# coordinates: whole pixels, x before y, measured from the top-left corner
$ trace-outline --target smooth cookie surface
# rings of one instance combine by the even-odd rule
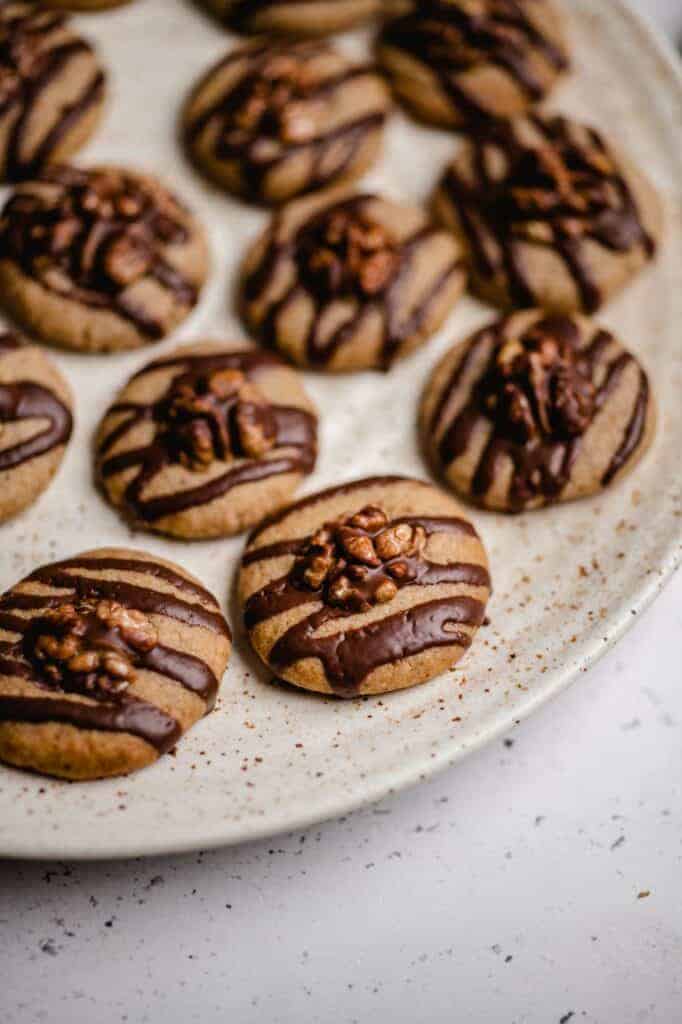
[[[0,333],[0,524],[29,506],[48,485],[60,465],[72,432],[72,398],[69,386],[51,361],[38,346],[28,344],[16,335],[9,333]]]
[[[347,697],[396,690],[423,682],[452,667],[464,654],[483,620],[490,589],[486,552],[474,529],[451,498],[423,482],[400,477],[377,477],[342,485],[301,500],[257,529],[247,544],[239,579],[239,594],[252,647],[276,676],[303,688]]]
[[[196,164],[220,186],[254,201],[278,203],[302,193],[361,175],[377,156],[390,97],[382,79],[367,66],[353,64],[329,46],[316,42],[281,42],[260,40],[230,53],[207,72],[191,94],[182,119],[185,143]]]
[[[469,255],[471,289],[483,299],[503,308],[539,306],[557,312],[594,312],[653,257],[662,230],[659,198],[641,173],[593,128],[560,116],[544,117],[537,116],[499,125],[477,140],[469,140],[447,169],[434,196],[434,211],[439,220],[455,232]]]
[[[184,347],[148,365],[129,381],[101,422],[96,443],[97,474],[108,498],[130,521],[144,528],[190,539],[230,535],[249,527],[286,502],[304,476],[314,469],[317,451],[317,416],[297,374],[274,354],[251,348],[207,343]]]
[[[64,166],[47,170],[39,179],[19,185],[5,204],[0,221],[0,303],[20,323],[47,342],[82,351],[113,351],[135,348],[161,338],[181,322],[194,307],[207,272],[208,256],[203,231],[185,206],[157,179],[120,168],[100,167],[88,170]]]
[[[515,512],[594,494],[632,470],[652,442],[655,426],[655,405],[647,375],[636,358],[611,334],[583,316],[548,315],[538,310],[519,312],[489,325],[449,351],[437,367],[425,391],[421,411],[421,425],[425,448],[435,469],[458,494],[493,510]]]
[[[35,4],[9,1],[0,7],[0,177],[12,181],[35,177],[49,164],[65,160],[84,144],[98,125],[105,94],[105,75],[93,46],[72,31],[65,16],[55,11],[42,10]]]
[[[373,368],[387,369],[393,361],[409,353],[436,331],[463,292],[466,274],[458,242],[447,232],[433,224],[421,209],[370,194],[355,194],[334,190],[290,203],[273,217],[272,224],[247,255],[242,271],[241,306],[246,325],[265,342],[299,365],[333,372]]]
[[[492,119],[518,116],[545,97],[559,76],[569,65],[556,6],[549,0],[427,0],[405,15],[389,21],[378,39],[377,56],[399,99],[420,119],[447,127],[477,129]]]
[[[381,12],[381,0],[202,0],[203,5],[215,14],[230,28],[238,32],[249,33],[272,32],[295,36],[318,36],[348,29],[365,22]]]
[[[213,706],[231,647],[230,631],[214,597],[181,568],[143,553],[121,549],[99,549],[36,570],[0,597],[0,761],[69,779],[84,780],[128,773],[149,764],[174,746],[180,736]]]

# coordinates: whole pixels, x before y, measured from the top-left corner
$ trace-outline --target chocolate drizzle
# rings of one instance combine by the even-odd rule
[[[297,662],[314,657],[321,661],[329,684],[338,695],[353,696],[372,671],[435,647],[453,645],[469,647],[471,630],[482,622],[486,605],[479,592],[489,590],[490,580],[484,563],[439,563],[430,561],[423,552],[429,538],[441,534],[476,536],[470,524],[453,516],[437,518],[406,516],[389,521],[381,509],[370,505],[351,516],[325,525],[312,536],[257,546],[258,537],[271,523],[260,529],[252,539],[243,560],[244,566],[289,555],[289,570],[253,593],[245,602],[244,621],[250,632],[266,621],[298,607],[312,606],[312,610],[278,637],[265,659],[274,670],[285,673]],[[477,594],[455,594],[426,601],[397,611],[390,610],[397,593],[404,588],[425,588],[446,584],[475,588]],[[379,606],[385,614],[360,626],[344,627],[345,619]],[[377,483],[372,479],[306,499],[298,506]],[[391,551],[391,544],[401,530],[411,535],[406,544]],[[334,594],[340,580],[350,582],[349,593]],[[324,626],[339,621],[339,631],[330,634]],[[285,511],[287,518],[296,512],[296,506]],[[380,594],[389,583],[391,594]],[[369,539],[371,551],[364,550]],[[328,566],[319,565],[327,557]]]
[[[209,710],[214,704],[219,682],[206,662],[195,656],[160,644],[147,616],[156,616],[199,627],[229,638],[229,629],[209,592],[164,565],[115,554],[74,558],[37,569],[23,583],[40,585],[40,591],[13,588],[0,599],[0,629],[19,637],[15,640],[0,640],[0,674],[24,679],[55,696],[0,694],[0,721],[69,723],[82,728],[126,732],[140,736],[162,753],[171,747],[180,735],[180,726],[168,713],[127,691],[128,676],[133,667],[153,671],[173,680],[202,699]],[[111,666],[126,685],[118,686],[96,676],[97,667],[67,661],[71,655],[101,658],[116,657],[128,671]],[[146,581],[143,585],[103,577],[110,571],[138,574]],[[149,580],[160,579],[188,598],[149,588]],[[75,650],[60,646],[66,638]],[[50,661],[53,657],[64,659],[64,664]],[[74,698],[83,694],[87,702]]]
[[[286,8],[290,6],[301,8],[308,3],[322,9],[319,20],[333,16],[333,22],[328,29],[315,28],[310,30],[310,34],[325,34],[329,31],[339,31],[353,26],[376,12],[382,0],[365,0],[362,11],[352,10],[343,17],[334,9],[340,6],[337,0],[296,0],[293,5],[286,0],[225,0],[225,8],[222,19],[226,25],[238,32],[246,33],[259,31],[263,28],[268,31],[279,31],[287,35]],[[274,22],[266,28],[259,23],[259,16],[271,9],[282,10],[284,17],[281,23]]]
[[[257,390],[258,371],[283,365],[275,356],[255,350],[237,350],[200,355],[184,354],[155,362],[138,373],[135,379],[163,369],[175,370],[161,398],[149,404],[121,402],[110,408],[109,415],[123,414],[123,419],[103,435],[98,447],[98,471],[102,481],[132,469],[137,470],[127,485],[124,497],[125,510],[135,520],[149,524],[222,497],[235,487],[287,473],[309,474],[314,467],[317,451],[316,417],[302,409],[267,403]],[[197,484],[165,495],[144,496],[163,469],[179,462],[197,470]],[[114,452],[130,432],[145,421],[154,425],[153,439],[145,446]],[[206,471],[219,462],[226,465],[224,472],[206,476]]]
[[[30,460],[68,443],[72,432],[73,423],[70,411],[53,391],[33,381],[16,380],[9,383],[0,383],[0,472],[12,469]],[[16,423],[23,420],[36,420],[38,430],[26,440],[2,448],[2,424]],[[0,360],[3,355],[21,348],[22,344],[14,335],[6,333],[0,336]],[[40,426],[45,420],[48,425]]]
[[[431,311],[454,276],[463,273],[463,263],[455,257],[441,270],[407,316],[400,314],[400,296],[420,249],[439,234],[439,229],[428,223],[405,239],[399,241],[371,215],[371,205],[377,197],[365,194],[343,198],[318,211],[302,223],[291,238],[282,238],[278,217],[271,228],[269,243],[257,266],[246,278],[243,285],[244,314],[249,319],[248,305],[260,301],[285,263],[293,262],[297,268],[293,281],[278,300],[272,302],[257,327],[265,344],[276,348],[279,318],[303,295],[312,302],[314,310],[305,341],[305,358],[312,367],[327,365],[340,348],[352,340],[369,317],[379,311],[383,322],[383,337],[379,360],[380,367],[387,370],[398,356],[403,345],[422,330]],[[331,303],[338,300],[350,308],[328,337],[323,337],[324,315]]]
[[[509,459],[513,467],[506,499],[511,511],[558,500],[570,481],[584,435],[635,358],[625,351],[606,361],[605,356],[614,343],[613,335],[600,329],[587,344],[582,344],[580,332],[574,320],[565,316],[552,316],[533,322],[517,340],[509,340],[504,320],[478,331],[446,383],[431,420],[430,435],[436,443],[439,464],[445,468],[467,452],[475,434],[484,428],[489,435],[478,459],[470,484],[472,497],[483,503],[495,482],[503,460]],[[644,436],[649,392],[647,376],[640,367],[637,396],[621,442],[602,478],[602,485],[607,485],[637,450]],[[454,416],[449,411],[452,401],[475,368],[475,379]],[[546,359],[541,353],[543,344],[550,348]]]
[[[176,199],[160,187],[154,187],[143,178],[115,169],[84,170],[62,166],[46,170],[37,181],[20,186],[5,204],[0,223],[0,259],[15,263],[20,271],[51,292],[94,309],[106,309],[131,322],[142,334],[154,340],[163,336],[168,326],[154,315],[137,292],[139,284],[150,280],[165,291],[175,304],[188,310],[197,302],[197,288],[166,259],[168,250],[187,243],[191,234],[184,221],[184,211]]]
[[[315,129],[315,113],[322,105],[329,105],[330,113],[339,102],[344,87],[350,83],[377,80],[371,67],[346,65],[333,50],[320,44],[307,42],[287,43],[268,42],[233,51],[208,72],[193,94],[198,98],[226,68],[243,64],[243,69],[233,82],[212,98],[212,102],[186,122],[185,141],[190,150],[200,154],[203,136],[212,137],[211,154],[214,160],[239,167],[240,190],[253,201],[266,201],[270,198],[267,187],[268,177],[292,158],[305,154],[310,164],[305,180],[279,199],[322,187],[350,173],[369,135],[383,127],[387,103],[366,103],[360,114],[321,132]],[[313,63],[327,56],[332,66],[328,74],[313,70]]]
[[[6,178],[13,181],[34,177],[52,160],[57,149],[102,100],[105,86],[105,75],[97,65],[93,49],[86,41],[72,35],[67,29],[67,18],[61,13],[36,10],[33,4],[11,4],[0,7],[0,119],[9,121],[4,158]],[[34,147],[32,152],[28,152],[29,137],[34,130],[35,112],[50,89],[55,88],[56,93],[74,65],[89,54],[92,66],[78,95],[73,99],[56,107],[53,122]]]
[[[643,225],[634,195],[602,137],[596,131],[575,124],[562,117],[542,118],[538,116],[518,124],[499,124],[482,138],[469,142],[473,182],[462,171],[459,159],[449,166],[442,183],[443,194],[452,203],[469,248],[473,274],[486,283],[498,279],[505,283],[511,303],[519,307],[543,304],[523,259],[529,247],[553,249],[559,254],[575,284],[584,310],[593,313],[605,299],[590,261],[595,259],[587,248],[594,243],[616,254],[641,250],[643,260],[653,258],[656,244]],[[522,137],[530,130],[535,139]]]
[[[479,67],[494,65],[504,70],[530,102],[540,101],[547,91],[548,82],[538,75],[538,58],[554,75],[568,68],[568,59],[560,46],[538,27],[530,13],[534,6],[542,7],[533,0],[483,0],[479,3],[466,3],[460,0],[431,0],[418,5],[418,11],[390,21],[380,37],[380,44],[402,51],[425,65],[437,76],[441,87],[452,101],[458,118],[471,127],[479,127],[495,116],[485,99],[476,95],[467,83],[467,76]]]

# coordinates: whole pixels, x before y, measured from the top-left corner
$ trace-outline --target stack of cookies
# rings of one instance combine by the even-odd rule
[[[180,142],[197,173],[235,202],[273,208],[268,224],[244,254],[236,304],[247,340],[194,341],[149,360],[111,399],[95,437],[94,466],[101,496],[134,528],[189,542],[250,532],[238,572],[237,587],[248,641],[272,674],[303,689],[346,697],[382,693],[425,682],[458,663],[484,621],[492,584],[485,547],[458,500],[500,513],[519,513],[596,494],[632,471],[653,440],[656,415],[650,380],[634,352],[590,318],[654,258],[662,231],[659,197],[632,161],[593,127],[545,109],[544,102],[571,64],[560,12],[550,0],[203,0],[217,28],[239,34],[223,58],[205,71],[179,108]],[[44,344],[107,358],[166,339],[194,309],[212,269],[205,231],[185,202],[164,182],[131,166],[76,164],[76,152],[97,129],[109,81],[95,48],[71,27],[68,12],[111,8],[127,0],[8,2],[0,7],[0,175],[13,187],[0,214],[0,306],[9,320],[0,344],[0,523],[23,512],[49,486],[71,439],[75,398]],[[123,774],[152,763],[213,706],[231,649],[231,631],[214,596],[178,566],[138,550],[103,547],[35,570],[0,598],[0,760],[71,780]],[[300,371],[341,374],[389,369],[433,337],[467,290],[501,312],[473,335],[454,344],[424,383],[419,423],[425,459],[442,486],[383,473],[292,500],[318,460],[318,415]],[[395,103],[417,120],[461,136],[460,146],[424,208],[355,186],[377,160]],[[333,32],[375,24],[373,61],[353,62],[327,38]]]

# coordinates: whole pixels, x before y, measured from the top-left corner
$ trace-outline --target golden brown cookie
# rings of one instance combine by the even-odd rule
[[[183,115],[183,135],[187,148],[197,166],[221,187],[256,202],[279,203],[302,193],[360,176],[377,158],[390,99],[385,83],[369,66],[354,64],[325,43],[258,40],[230,53],[206,73],[191,94]]]
[[[436,331],[462,294],[466,276],[459,245],[449,233],[433,225],[421,209],[374,195],[335,190],[292,202],[274,216],[270,226],[248,254],[242,271],[241,308],[246,325],[266,343],[297,364],[330,372],[375,368],[387,369],[393,361],[406,355]]]
[[[187,208],[155,178],[119,168],[101,167],[88,170],[63,166],[47,170],[39,179],[19,185],[5,204],[0,221],[0,304],[20,323],[47,342],[82,351],[115,351],[139,347],[163,337],[182,321],[194,307],[207,273],[208,255],[203,231]]]
[[[181,735],[212,708],[231,648],[230,631],[214,597],[181,568],[144,553],[120,549],[102,549],[39,568],[0,597],[0,761],[69,779],[86,780],[128,773],[148,765],[174,746]]]
[[[47,487],[60,465],[72,432],[72,396],[69,386],[51,361],[38,346],[29,344],[15,334],[0,332],[0,523],[4,522],[31,504]]]
[[[611,334],[581,315],[549,315],[539,310],[520,311],[485,327],[448,352],[436,368],[423,397],[420,420],[425,448],[435,469],[458,494],[478,504],[498,511],[515,512],[594,494],[632,470],[651,443],[655,428],[655,405],[646,373],[636,358]]]
[[[472,290],[483,299],[503,308],[538,306],[557,312],[595,311],[653,257],[662,232],[662,212],[659,198],[641,173],[592,128],[560,116],[534,117],[499,125],[483,137],[467,142],[447,169],[435,193],[433,209],[440,222],[453,230],[468,252]]]
[[[317,451],[317,416],[297,373],[275,355],[258,349],[212,343],[185,346],[143,368],[130,380],[106,414],[98,432],[96,444],[97,475],[109,500],[136,526],[189,539],[234,535],[285,504],[305,475],[314,469]]]
[[[431,0],[417,5],[415,10],[387,23],[377,41],[377,57],[398,98],[420,119],[446,127],[461,128],[479,128],[492,119],[517,116],[545,97],[559,76],[569,65],[557,10],[552,0]]]
[[[64,15],[40,9],[33,3],[9,1],[0,6],[0,178],[13,181],[36,176],[49,164],[65,160],[78,150],[91,135],[99,122],[105,94],[105,75],[93,46],[73,32]]]
[[[380,13],[382,0],[200,0],[203,4],[229,28],[241,33],[277,33],[292,36],[311,37],[324,35],[352,28],[369,20]]]
[[[468,649],[483,618],[490,590],[486,552],[474,529],[452,498],[423,482],[401,477],[375,477],[332,488],[300,501],[264,523],[249,539],[239,578],[239,593],[250,641],[258,655],[277,676],[303,688],[346,697],[391,691],[417,685],[454,666]]]

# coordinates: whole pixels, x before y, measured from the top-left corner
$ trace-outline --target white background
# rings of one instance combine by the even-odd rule
[[[99,865],[0,863],[0,1020],[5,1024],[142,1022],[250,1022],[439,1024],[682,1023],[682,578],[680,574],[616,649],[575,686],[501,742],[476,755],[434,781],[345,819],[296,834],[213,854]],[[682,33],[681,0],[638,0],[672,34]]]

